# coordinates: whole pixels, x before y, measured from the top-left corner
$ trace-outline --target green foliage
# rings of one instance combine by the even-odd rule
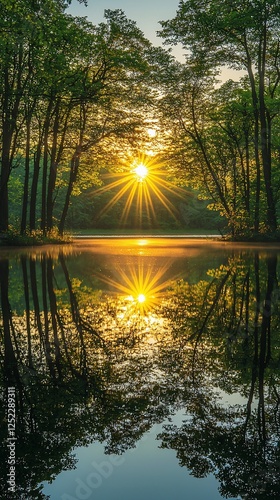
[[[188,177],[195,173],[195,182],[205,195],[211,195],[216,206],[228,220],[230,229],[236,237],[246,231],[260,232],[264,225],[268,233],[277,231],[279,204],[279,158],[277,142],[279,122],[278,106],[279,80],[279,3],[270,0],[244,3],[238,1],[227,3],[219,0],[200,2],[196,0],[181,1],[175,18],[161,23],[163,28],[161,34],[167,43],[181,43],[187,50],[186,65],[174,67],[176,86],[172,83],[172,78],[165,80],[166,94],[163,98],[162,113],[165,121],[172,124],[174,157],[180,169],[184,168]],[[247,76],[236,83],[230,81],[218,88],[213,79],[223,65],[247,72]]]
[[[62,234],[72,192],[82,190],[86,186],[98,183],[98,173],[102,165],[125,150],[135,151],[142,139],[142,131],[147,115],[147,106],[151,99],[152,92],[147,85],[152,48],[134,22],[129,20],[121,10],[106,10],[104,23],[96,27],[84,18],[73,17],[65,12],[68,2],[41,1],[29,3],[24,0],[17,0],[11,4],[2,1],[2,27],[0,39],[1,91],[3,98],[0,104],[0,113],[5,131],[2,135],[2,152],[0,192],[1,214],[0,228],[5,231],[10,223],[21,223],[21,233],[39,228],[46,234],[57,223]],[[18,184],[17,198],[21,198],[22,206],[14,218],[9,218],[8,209],[14,214],[14,187],[17,176],[14,170],[19,162],[24,170],[22,185]],[[153,54],[153,65],[157,64]]]
[[[82,227],[116,225],[124,206],[122,201],[115,206],[116,212],[97,214],[104,206],[105,194],[93,200],[94,216],[86,198],[92,188],[101,184],[100,175],[102,171],[119,172],[125,159],[151,153],[166,163],[166,175],[173,182],[199,192],[199,196],[208,201],[208,208],[213,209],[225,219],[234,238],[240,235],[276,232],[279,218],[279,129],[279,5],[271,0],[242,3],[238,0],[227,5],[221,0],[199,2],[195,0],[180,1],[175,19],[163,22],[161,34],[167,43],[181,43],[187,50],[186,64],[177,63],[168,51],[153,47],[133,21],[128,19],[122,10],[105,10],[104,22],[96,27],[85,18],[73,17],[65,11],[70,1],[39,0],[34,2],[0,0],[1,13],[0,29],[0,114],[1,120],[0,231],[6,231],[10,223],[19,228],[22,235],[29,230],[41,229],[45,234],[57,225],[62,235],[65,225],[78,225],[77,212]],[[214,226],[221,223],[219,217],[205,211],[206,203],[175,202],[171,193],[162,189],[167,200],[176,206],[174,218],[156,202],[157,222],[151,208],[138,215],[134,205],[128,216],[128,225],[156,226],[163,228],[200,225],[203,219]],[[229,81],[218,87],[216,78],[223,64],[248,73],[237,82]],[[157,137],[153,140],[147,134],[151,126]],[[90,210],[83,209],[82,200]]]
[[[58,230],[59,229],[54,227],[46,233],[41,230],[37,229],[38,230],[27,231],[22,235],[19,230],[11,226],[7,232],[1,234],[0,241],[0,246],[23,246],[53,244],[60,244],[71,243],[71,238],[67,235],[61,235]]]
[[[212,211],[207,208],[209,202],[199,199],[197,193],[186,189],[183,200],[176,195],[176,190],[173,195],[168,192],[168,198],[173,207],[173,216],[154,195],[153,201],[156,217],[149,213],[145,207],[141,210],[141,220],[137,205],[137,201],[131,204],[129,214],[125,221],[121,221],[125,208],[126,198],[119,199],[111,209],[106,210],[106,206],[117,193],[117,190],[109,189],[103,193],[95,193],[95,189],[89,189],[72,199],[66,224],[67,229],[85,229],[96,228],[105,229],[130,228],[155,229],[159,228],[167,230],[178,229],[192,229],[207,228],[216,230],[224,228],[225,222],[218,212]]]

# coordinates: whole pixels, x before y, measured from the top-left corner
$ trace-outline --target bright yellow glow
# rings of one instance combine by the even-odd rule
[[[141,239],[137,241],[137,245],[140,246],[146,246],[148,244],[148,240],[142,239]]]
[[[159,306],[165,294],[165,292],[174,280],[179,278],[172,273],[172,278],[168,278],[173,261],[172,259],[166,258],[163,265],[151,265],[147,263],[145,258],[140,258],[134,266],[130,262],[121,267],[118,266],[114,268],[115,279],[112,277],[102,275],[98,276],[100,280],[104,282],[118,292],[119,298],[125,302],[124,312],[134,314],[136,312],[144,316],[148,314],[151,310]]]
[[[141,303],[145,302],[146,300],[146,298],[144,294],[139,294],[137,298],[138,302]]]
[[[154,129],[149,128],[147,131],[150,138],[154,138],[157,134],[156,130]]]
[[[109,201],[99,213],[99,217],[110,211],[122,198],[124,203],[120,221],[124,226],[131,215],[131,210],[133,210],[133,215],[136,227],[142,227],[142,223],[145,218],[151,226],[157,221],[157,217],[154,202],[158,200],[175,220],[177,210],[169,199],[169,194],[175,195],[181,199],[185,199],[185,191],[181,188],[174,186],[166,178],[167,172],[163,163],[157,156],[151,157],[144,153],[135,158],[128,157],[127,161],[123,163],[121,171],[115,173],[105,174],[105,178],[114,178],[113,181],[94,191],[93,195],[100,194],[112,190],[112,195]]]
[[[155,155],[156,154],[154,150],[150,149],[148,150],[146,150],[145,153],[147,156],[151,156],[150,157]]]
[[[134,170],[134,171],[138,177],[141,182],[148,174],[148,169],[144,164],[140,163]]]

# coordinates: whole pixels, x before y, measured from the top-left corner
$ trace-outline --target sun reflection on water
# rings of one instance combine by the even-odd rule
[[[136,313],[145,316],[153,310],[162,305],[167,290],[178,276],[167,277],[174,259],[168,259],[163,265],[159,266],[155,263],[151,265],[151,263],[147,264],[144,259],[140,257],[137,264],[133,265],[129,262],[121,267],[115,265],[114,272],[114,277],[102,275],[98,276],[100,280],[109,285],[111,294],[116,294],[116,298],[122,302],[122,310],[127,313],[129,310],[131,314]]]

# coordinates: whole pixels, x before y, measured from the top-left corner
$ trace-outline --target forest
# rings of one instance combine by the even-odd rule
[[[0,0],[1,11],[0,26],[0,115],[0,234],[16,233],[23,235],[63,235],[65,231],[77,228],[120,227],[161,227],[166,228],[209,227],[226,229],[233,239],[279,239],[280,137],[280,0],[232,0],[226,3],[221,0],[180,0],[175,18],[161,23],[160,36],[166,48],[156,47],[146,38],[133,20],[128,19],[122,10],[105,10],[103,22],[94,26],[86,17],[73,17],[67,9],[72,0]],[[170,47],[180,43],[185,52],[185,62],[176,60]],[[221,70],[225,67],[236,70],[236,80],[221,81]],[[145,179],[135,177],[135,166],[140,163],[151,172]]]

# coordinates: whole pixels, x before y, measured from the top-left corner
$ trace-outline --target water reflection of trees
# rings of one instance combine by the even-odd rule
[[[95,440],[103,442],[107,453],[121,453],[135,445],[144,432],[179,408],[185,408],[187,416],[181,427],[167,425],[159,437],[163,447],[176,449],[180,465],[187,466],[198,478],[213,471],[219,480],[222,495],[254,499],[277,498],[279,493],[279,402],[279,326],[277,260],[273,254],[265,256],[242,254],[230,257],[227,264],[209,272],[206,280],[193,284],[181,280],[173,283],[152,310],[143,312],[121,297],[112,296],[84,285],[77,276],[70,276],[67,260],[61,252],[56,259],[42,255],[37,258],[21,256],[17,282],[24,284],[15,292],[22,297],[21,306],[12,307],[12,299],[16,289],[9,278],[11,271],[8,259],[0,260],[1,298],[1,336],[3,340],[1,351],[2,386],[15,386],[17,397],[17,481],[19,498],[45,498],[38,484],[56,476],[61,470],[75,467],[75,458],[70,452],[76,445],[86,445]],[[240,395],[234,404],[226,404],[221,399],[221,393]],[[2,496],[6,490],[6,470],[2,470],[1,480]],[[1,429],[2,442],[7,438],[5,421]],[[2,463],[7,462],[5,443],[1,452]],[[5,398],[4,393],[2,414],[4,418]]]
[[[180,427],[167,425],[159,437],[162,441],[162,447],[176,449],[180,466],[186,466],[197,477],[202,477],[211,472],[219,479],[221,494],[227,497],[240,497],[250,499],[264,499],[279,498],[280,488],[279,474],[280,470],[280,459],[279,438],[280,422],[279,405],[280,401],[279,384],[279,298],[277,275],[277,257],[273,255],[260,260],[257,252],[253,258],[233,258],[228,265],[212,272],[212,281],[204,286],[200,282],[193,287],[181,282],[174,291],[173,306],[166,312],[172,319],[174,337],[177,345],[172,345],[172,356],[181,365],[180,376],[184,380],[181,397],[185,404],[188,417]],[[220,400],[220,391],[235,395],[235,404],[226,405]],[[175,377],[170,365],[169,377]],[[242,396],[244,402],[240,403],[237,395]],[[166,351],[165,356],[170,360],[170,352]],[[198,316],[199,306],[204,313]]]
[[[130,312],[124,321],[122,300],[117,306],[114,300],[102,298],[100,292],[82,286],[78,279],[70,278],[64,255],[60,254],[57,260],[42,256],[38,259],[21,257],[15,288],[8,287],[10,269],[8,259],[0,260],[2,345],[1,352],[1,378],[4,387],[15,386],[17,398],[17,481],[19,498],[44,498],[37,485],[42,481],[51,479],[64,469],[74,467],[75,460],[70,451],[75,446],[88,444],[94,440],[105,441],[107,452],[120,453],[135,445],[140,436],[155,423],[163,419],[166,409],[157,406],[158,396],[157,384],[149,385],[150,372],[152,372],[152,359],[139,345],[146,329],[146,323],[137,310],[132,317]],[[3,446],[1,450],[2,464],[6,463],[7,450],[5,444],[7,430],[5,420],[1,430]],[[4,499],[6,492],[6,469],[2,469],[1,494]],[[12,309],[11,298],[16,290],[17,295],[22,295],[22,302],[17,298],[18,311]],[[5,395],[3,395],[2,417],[5,410]],[[17,289],[18,281],[22,280],[23,286]],[[133,384],[128,390],[127,382]]]

